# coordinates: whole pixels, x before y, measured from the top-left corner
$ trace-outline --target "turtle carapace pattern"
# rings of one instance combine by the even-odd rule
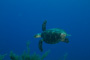
[[[55,44],[61,42],[69,43],[69,42],[68,38],[65,37],[70,35],[66,33],[63,29],[55,28],[46,30],[46,25],[47,21],[45,20],[42,25],[42,31],[44,32],[36,34],[34,37],[36,38],[40,38],[41,37],[43,39],[39,40],[39,45],[38,46],[41,52],[43,51],[42,44],[44,42],[48,44]]]

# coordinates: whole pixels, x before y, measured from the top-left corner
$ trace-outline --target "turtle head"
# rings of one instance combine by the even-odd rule
[[[34,38],[40,38],[41,37],[41,33],[37,33],[39,34],[34,35]]]

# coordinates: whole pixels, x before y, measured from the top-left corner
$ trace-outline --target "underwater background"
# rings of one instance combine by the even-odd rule
[[[46,51],[50,50],[50,52],[46,58],[43,60],[90,60],[90,0],[0,0],[0,53],[1,55],[6,54],[7,54],[4,58],[4,60],[10,60],[9,54],[10,56],[10,51],[13,51],[15,54],[20,55],[22,54],[24,50],[28,50],[27,49],[26,45],[27,41],[30,41],[30,54],[33,54],[35,52],[39,55],[43,55]],[[42,24],[44,20],[47,20],[47,23],[46,28],[48,29],[55,28],[59,28],[63,29],[69,34],[71,34],[72,35],[68,37],[70,42],[68,44],[66,43],[61,42],[56,44],[45,44],[47,43],[43,42],[43,52],[40,52],[39,48],[38,47],[38,43],[41,38],[34,38],[33,36],[38,33],[42,32]],[[66,56],[66,59],[64,59],[64,56]]]

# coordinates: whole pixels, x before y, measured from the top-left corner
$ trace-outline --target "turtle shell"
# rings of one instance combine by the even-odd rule
[[[41,36],[43,39],[43,41],[49,44],[55,44],[61,41],[61,39],[60,34],[65,31],[62,30],[57,28],[48,30],[42,32]]]

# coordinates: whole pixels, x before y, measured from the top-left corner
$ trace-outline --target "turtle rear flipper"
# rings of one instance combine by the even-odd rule
[[[44,40],[39,40],[39,48],[42,53],[43,50],[42,45],[43,41]]]
[[[66,39],[62,39],[61,41],[66,43],[70,43],[69,42],[68,38],[64,38]]]
[[[65,38],[64,42],[66,43],[70,43],[69,42],[68,38]]]
[[[47,21],[45,20],[42,25],[42,31],[46,31],[46,25]]]

